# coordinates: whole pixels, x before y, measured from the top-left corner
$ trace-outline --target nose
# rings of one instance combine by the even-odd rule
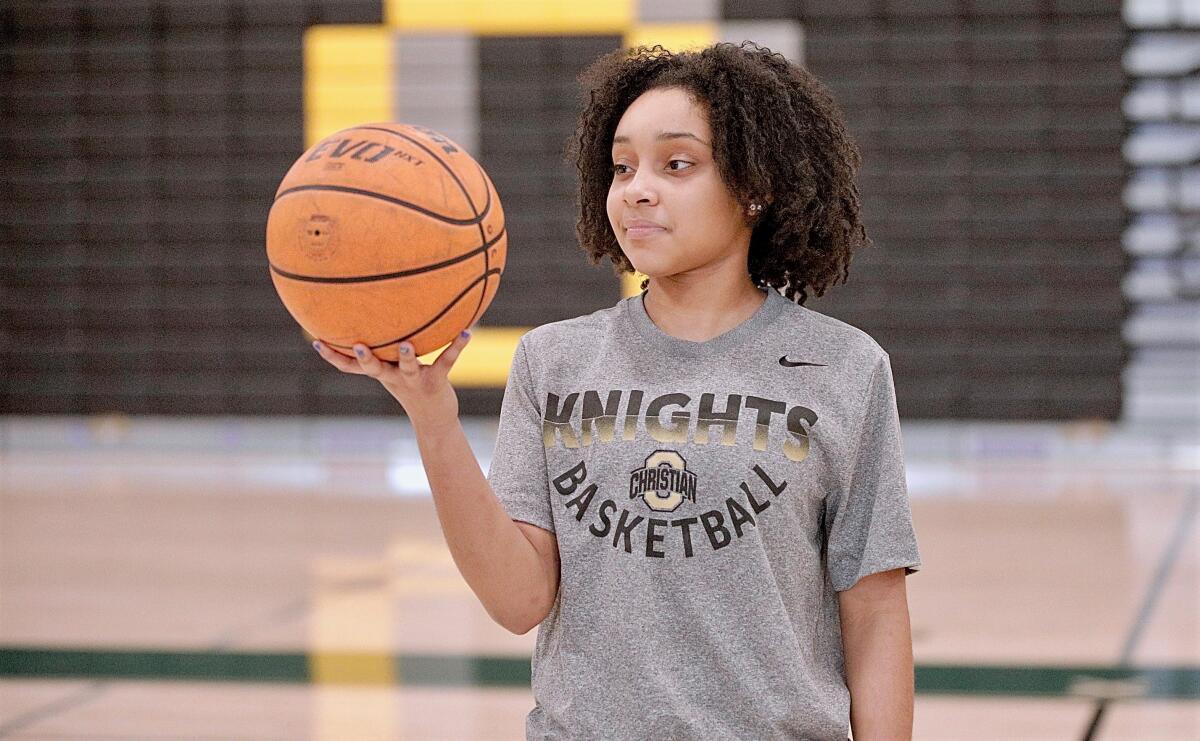
[[[624,201],[629,207],[640,204],[647,205],[655,205],[658,197],[649,180],[649,175],[645,175],[645,168],[636,171],[632,177],[626,182],[623,194]]]

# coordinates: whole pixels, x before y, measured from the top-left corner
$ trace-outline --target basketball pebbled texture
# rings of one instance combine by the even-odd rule
[[[349,356],[353,342],[364,342],[383,360],[397,361],[399,342],[409,341],[420,356],[448,344],[459,332],[475,324],[493,300],[505,265],[507,238],[502,207],[490,178],[472,157],[450,139],[427,128],[397,123],[373,123],[352,127],[326,137],[305,152],[288,171],[278,189],[267,220],[266,247],[272,281],[287,310],[308,333]]]

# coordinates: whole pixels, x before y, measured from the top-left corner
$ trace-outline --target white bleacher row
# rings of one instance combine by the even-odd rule
[[[1132,81],[1122,107],[1130,125],[1122,153],[1130,168],[1123,200],[1131,215],[1122,242],[1131,262],[1122,287],[1131,307],[1122,332],[1132,351],[1123,373],[1124,397],[1123,419],[1135,423],[1200,425],[1200,73],[1200,3],[1171,0],[1127,0],[1122,13],[1133,32],[1122,62]]]

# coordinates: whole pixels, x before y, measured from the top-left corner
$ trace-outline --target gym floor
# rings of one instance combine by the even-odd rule
[[[461,578],[444,543],[410,428],[399,419],[205,419],[0,417],[0,739],[524,739],[524,716],[532,706],[528,664],[537,632],[514,636],[492,622]],[[1200,442],[1194,430],[1138,429],[1106,423],[962,423],[904,422],[906,472],[924,568],[907,579],[917,676],[915,739],[1200,739]],[[484,471],[492,452],[495,418],[463,420]]]

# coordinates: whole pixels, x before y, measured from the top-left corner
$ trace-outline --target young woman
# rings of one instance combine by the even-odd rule
[[[580,175],[579,241],[594,263],[607,256],[620,271],[646,274],[640,294],[588,315],[537,327],[521,337],[504,394],[494,458],[485,480],[466,442],[446,374],[466,343],[466,333],[426,367],[408,354],[394,367],[361,350],[358,361],[318,348],[340,370],[376,377],[402,403],[414,426],[446,540],[463,576],[495,620],[518,634],[539,626],[533,662],[534,707],[525,721],[529,739],[845,739],[898,739],[911,737],[914,674],[904,577],[921,566],[906,491],[900,432],[889,356],[868,334],[802,305],[846,277],[853,251],[868,244],[853,180],[860,158],[831,96],[806,70],[767,50],[746,42],[673,55],[657,47],[615,52],[595,62],[582,78],[589,95],[569,152]]]

